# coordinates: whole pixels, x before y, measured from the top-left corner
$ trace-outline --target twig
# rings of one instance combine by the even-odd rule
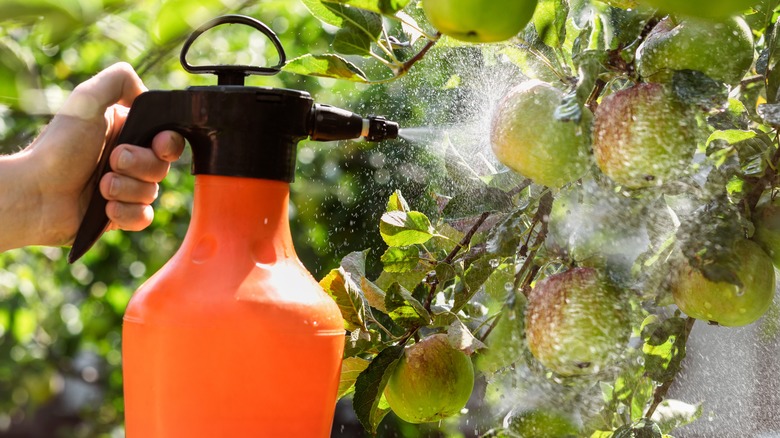
[[[437,32],[433,39],[429,40],[427,44],[413,57],[401,65],[401,67],[397,70],[396,74],[396,78],[400,77],[404,75],[419,61],[424,57],[427,53],[437,42],[441,36],[441,32]]]
[[[478,230],[491,214],[490,212],[484,212],[463,238],[440,263],[445,264],[450,264],[462,249],[470,244],[471,240]],[[430,313],[432,301],[439,283],[438,280],[434,275],[430,283],[430,291],[425,303],[425,307]]]
[[[653,394],[653,401],[645,414],[645,418],[651,418],[657,408],[664,399],[675,379],[670,379],[662,384],[662,385],[656,388]],[[683,334],[683,338],[675,342],[675,345],[679,343],[684,346],[686,345],[696,319],[689,317],[686,320],[685,330]]]
[[[525,257],[525,261],[517,273],[515,277],[514,287],[521,290],[522,293],[527,296],[527,287],[538,273],[540,268],[534,264],[534,260],[539,248],[546,239],[548,231],[548,218],[551,211],[553,199],[552,193],[548,191],[540,199],[539,206],[532,222],[532,229],[541,223],[541,227],[531,247],[530,252],[527,244],[520,250],[519,257]],[[527,275],[530,271],[531,275]]]

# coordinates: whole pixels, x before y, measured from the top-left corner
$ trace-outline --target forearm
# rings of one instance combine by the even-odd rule
[[[40,233],[41,226],[40,203],[40,194],[33,182],[30,163],[30,154],[27,150],[13,155],[0,156],[0,252],[24,246],[42,243]]]

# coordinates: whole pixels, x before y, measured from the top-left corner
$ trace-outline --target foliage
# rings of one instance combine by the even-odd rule
[[[385,144],[301,145],[291,216],[298,254],[341,308],[347,330],[340,397],[352,397],[356,415],[367,431],[388,435],[395,421],[382,395],[390,371],[408,345],[430,334],[446,333],[452,345],[473,356],[485,387],[483,404],[507,414],[505,393],[543,388],[548,395],[534,407],[565,409],[576,415],[583,437],[664,436],[701,416],[701,407],[664,399],[685,357],[685,345],[694,320],[675,312],[664,280],[675,261],[684,258],[711,279],[733,280],[733,261],[720,251],[738,236],[751,237],[751,212],[777,187],[779,107],[777,0],[764,0],[744,16],[755,34],[758,59],[748,76],[732,90],[688,70],[674,75],[670,89],[679,97],[698,106],[697,156],[688,174],[663,186],[637,190],[617,186],[593,166],[585,177],[558,190],[540,186],[506,169],[484,154],[469,154],[461,137],[423,139],[436,154],[403,142]],[[248,84],[305,89],[327,104],[354,103],[355,110],[388,115],[405,126],[458,124],[486,109],[468,106],[478,96],[466,85],[500,75],[505,81],[533,78],[552,83],[565,94],[554,116],[563,123],[582,122],[584,108],[595,109],[604,98],[643,80],[637,75],[635,50],[660,18],[647,10],[625,10],[586,0],[543,0],[528,28],[506,43],[473,46],[439,36],[413,2],[401,0],[245,0],[65,0],[5,0],[0,7],[0,152],[13,152],[31,139],[75,85],[116,60],[131,61],[150,88],[172,89],[211,83],[211,78],[183,76],[175,52],[192,28],[221,13],[240,12],[260,18],[279,33],[290,59],[283,75],[251,79]],[[187,228],[192,180],[178,164],[164,182],[153,226],[142,233],[109,233],[82,261],[68,267],[59,248],[33,248],[0,254],[0,359],[0,394],[0,431],[29,422],[59,421],[48,426],[63,436],[122,436],[120,327],[123,310],[134,289],[170,257]],[[527,294],[537,281],[576,266],[596,267],[627,293],[626,307],[635,334],[620,362],[591,376],[566,378],[544,369],[527,351],[522,327]],[[224,61],[251,64],[275,63],[273,48],[239,34],[218,34],[192,50],[200,61],[215,53],[236,57]],[[393,426],[404,437],[458,429],[458,418],[436,426]],[[479,427],[484,436],[516,436],[487,413]],[[557,225],[558,206],[563,198],[574,200]],[[80,394],[75,406],[63,394]]]

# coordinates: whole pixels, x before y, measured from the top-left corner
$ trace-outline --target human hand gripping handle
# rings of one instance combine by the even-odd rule
[[[147,89],[129,64],[119,63],[111,66],[76,87],[55,116],[29,146],[16,154],[0,157],[0,186],[14,190],[0,190],[0,215],[3,225],[0,235],[0,252],[31,245],[62,246],[72,243],[95,186],[100,182],[104,194],[110,201],[106,205],[113,229],[139,230],[149,225],[153,215],[151,204],[157,196],[157,185],[168,172],[169,163],[179,158],[184,146],[183,138],[175,132],[164,132],[154,137],[151,149],[115,141],[132,102]],[[102,181],[95,177],[95,166],[102,155],[102,163],[112,163],[112,170],[102,173]],[[111,146],[102,154],[105,143]]]
[[[96,178],[100,183],[94,184],[86,212],[79,227],[68,258],[69,263],[73,263],[85,253],[109,227],[110,221],[108,216],[109,206],[109,199],[105,196],[109,191],[110,182],[106,182],[106,175],[112,172],[112,160],[115,168],[122,160],[115,151],[120,146],[130,144],[143,148],[165,151],[164,135],[174,136],[177,143],[176,151],[170,158],[171,162],[180,156],[183,146],[183,139],[178,131],[185,131],[182,127],[181,106],[175,103],[185,96],[176,93],[147,91],[135,98],[122,128],[117,135],[108,138],[101,158],[97,165]],[[152,174],[157,173],[159,179],[160,172],[151,170]],[[156,179],[151,174],[147,179]],[[159,143],[163,146],[156,147]]]

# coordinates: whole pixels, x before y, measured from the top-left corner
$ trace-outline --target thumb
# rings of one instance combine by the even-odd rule
[[[107,108],[116,103],[129,107],[137,96],[147,90],[142,81],[129,63],[116,63],[76,87],[61,108],[59,114],[66,115],[88,120],[103,116]]]

